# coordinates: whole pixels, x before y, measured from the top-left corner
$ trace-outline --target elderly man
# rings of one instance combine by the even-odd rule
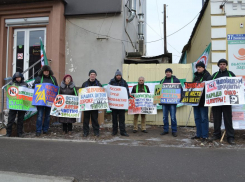
[[[234,131],[232,123],[232,109],[231,105],[224,105],[222,106],[213,106],[212,108],[213,112],[214,124],[214,131],[212,139],[215,140],[220,139],[221,137],[221,132],[222,114],[223,114],[224,121],[227,138],[227,142],[232,145],[235,145],[234,138]],[[218,62],[219,71],[213,74],[212,78],[215,79],[222,77],[235,77],[235,74],[232,72],[227,70],[228,61],[224,59],[220,59]]]
[[[138,80],[138,84],[134,86],[133,87],[131,94],[138,93],[150,93],[148,86],[144,84],[145,79],[141,75]],[[144,133],[149,133],[146,130],[145,115],[146,114],[141,114],[141,131]],[[136,133],[138,130],[138,118],[139,114],[135,114],[134,117],[134,124],[133,133]]]

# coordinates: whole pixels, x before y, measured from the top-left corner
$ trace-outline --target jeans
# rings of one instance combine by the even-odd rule
[[[125,110],[116,109],[112,109],[112,113],[113,129],[113,133],[117,133],[118,131],[118,123],[117,116],[119,116],[119,126],[120,132],[121,134],[126,132],[125,127]]]
[[[36,130],[37,133],[41,133],[42,129],[44,131],[42,132],[47,132],[49,128],[50,117],[50,113],[51,107],[39,106],[37,106],[37,111],[38,111],[37,115]],[[44,123],[42,122],[43,118],[43,116],[45,113],[44,122]]]
[[[169,129],[168,114],[170,112],[171,119],[171,123],[172,133],[176,133],[177,131],[177,127],[176,112],[176,106],[178,105],[174,104],[164,104],[162,105],[163,113],[163,118],[164,128],[163,126],[164,132],[168,132]]]
[[[196,126],[196,136],[199,137],[204,138],[208,138],[209,127],[208,114],[208,107],[199,107],[197,106],[192,108],[194,108],[194,115]]]

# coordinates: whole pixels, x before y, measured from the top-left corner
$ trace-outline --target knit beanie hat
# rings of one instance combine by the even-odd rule
[[[72,76],[68,74],[64,76],[63,80],[65,83],[66,78],[69,77],[71,78],[71,82],[73,82]]]
[[[165,73],[168,72],[174,73],[173,72],[171,68],[168,68],[165,70]]]
[[[201,61],[200,61],[196,64],[196,68],[199,66],[204,68],[205,70],[205,64]]]
[[[115,76],[119,75],[122,76],[121,70],[120,72],[118,68],[116,72],[115,71]]]
[[[220,59],[217,64],[219,66],[220,63],[226,63],[226,65],[228,65],[228,61],[225,59]]]
[[[95,73],[97,77],[97,74],[95,70],[90,70],[88,75],[89,77],[91,73]]]

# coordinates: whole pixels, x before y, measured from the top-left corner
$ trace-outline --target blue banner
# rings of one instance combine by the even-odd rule
[[[58,92],[59,87],[49,83],[45,83],[41,84],[36,84],[35,87],[33,96],[32,105],[37,106],[44,106],[51,107],[53,103]]]
[[[162,86],[161,94],[161,98],[160,103],[163,104],[179,104],[181,100],[181,84],[179,83],[164,83]]]

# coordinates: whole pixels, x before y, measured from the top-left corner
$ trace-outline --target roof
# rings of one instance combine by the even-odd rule
[[[29,3],[38,2],[51,1],[53,0],[0,0],[0,5],[15,4]]]
[[[182,53],[183,53],[190,48],[191,44],[191,41],[195,34],[200,22],[201,22],[203,16],[208,5],[209,1],[210,0],[206,0],[203,6],[198,18],[196,23],[194,27],[188,42],[183,48]]]
[[[65,10],[65,14],[66,16],[75,15],[81,15],[98,14],[102,14],[121,13],[122,0],[65,0],[67,4],[66,3]]]

